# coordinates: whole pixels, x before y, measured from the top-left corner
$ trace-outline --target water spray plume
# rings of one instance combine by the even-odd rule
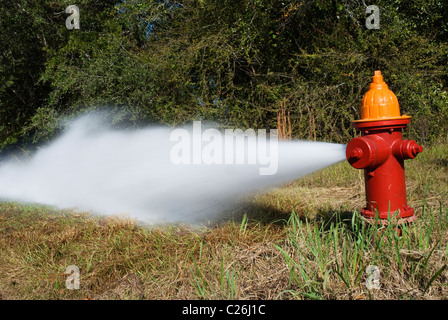
[[[170,136],[172,130],[168,128],[151,128],[128,131],[113,130],[107,127],[98,116],[86,116],[72,122],[62,136],[50,144],[42,148],[29,160],[22,162],[11,160],[5,161],[0,167],[0,197],[4,200],[9,200],[50,205],[59,208],[72,208],[91,211],[104,215],[124,214],[146,223],[194,223],[215,218],[227,208],[250,193],[261,192],[334,164],[345,159],[345,145],[317,142],[293,141],[278,141],[278,170],[273,175],[260,175],[260,165],[246,164],[174,164],[170,156],[173,146]]]

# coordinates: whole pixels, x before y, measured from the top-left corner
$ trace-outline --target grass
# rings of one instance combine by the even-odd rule
[[[196,227],[177,225],[151,227],[138,225],[134,220],[117,217],[100,217],[87,213],[56,210],[50,207],[6,202],[0,204],[0,299],[352,299],[356,300],[373,299],[446,299],[448,295],[447,281],[448,249],[448,145],[439,145],[427,149],[415,159],[406,162],[408,202],[416,209],[417,222],[403,228],[401,235],[397,233],[392,224],[379,230],[363,222],[358,212],[365,203],[362,171],[354,169],[344,162],[251,199],[232,215],[212,226]],[[69,265],[78,265],[80,272],[80,290],[68,290],[65,283],[68,276],[65,271]],[[379,290],[369,286],[378,274]]]

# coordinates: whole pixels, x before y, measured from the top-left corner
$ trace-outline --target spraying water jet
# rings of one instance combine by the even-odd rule
[[[0,165],[0,199],[50,205],[63,209],[72,208],[107,215],[124,214],[141,222],[150,224],[169,223],[182,223],[195,224],[216,219],[227,209],[248,195],[264,191],[345,160],[345,145],[320,142],[296,141],[279,141],[278,145],[267,141],[263,135],[257,135],[255,148],[251,148],[254,137],[250,135],[245,137],[236,132],[220,138],[217,130],[195,130],[194,126],[179,131],[168,128],[152,127],[144,129],[120,131],[109,129],[102,115],[88,115],[71,122],[65,132],[57,139],[41,149],[30,159],[21,163],[6,161]],[[233,144],[223,143],[227,138],[235,140]],[[239,144],[239,139],[247,141]],[[185,155],[186,162],[181,161]]]

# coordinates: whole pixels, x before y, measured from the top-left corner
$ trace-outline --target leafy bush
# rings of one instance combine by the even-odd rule
[[[375,4],[380,8],[380,30],[367,29],[364,1],[352,0],[341,1],[209,0],[159,1],[78,1],[81,12],[81,30],[66,30],[64,13],[67,2],[19,0],[0,7],[0,26],[5,32],[0,34],[2,46],[0,70],[0,138],[3,147],[31,145],[51,138],[57,133],[61,119],[90,110],[111,107],[114,122],[132,127],[156,123],[173,126],[200,119],[214,121],[225,127],[275,128],[277,111],[285,99],[291,119],[293,138],[322,140],[346,143],[355,133],[351,125],[352,120],[359,118],[362,96],[367,91],[374,70],[381,70],[387,83],[398,97],[402,112],[414,116],[407,135],[425,144],[447,136],[448,100],[447,88],[448,76],[448,36],[447,1],[421,1],[379,0],[374,3],[366,1],[366,5]]]

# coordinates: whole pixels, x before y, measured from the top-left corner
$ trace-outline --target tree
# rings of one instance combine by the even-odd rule
[[[320,0],[189,0],[175,1],[146,0],[140,1],[78,0],[77,4],[81,11],[81,30],[66,30],[65,25],[67,2],[21,0],[12,3],[4,1],[0,9],[1,42],[0,89],[0,135],[3,146],[24,145],[49,139],[57,133],[62,119],[90,110],[106,108],[111,112],[113,123],[133,127],[154,123],[174,126],[198,119],[213,121],[224,127],[276,128],[277,112],[284,101],[290,114],[293,138],[346,142],[355,134],[350,122],[359,117],[361,97],[367,90],[374,70],[381,70],[399,100],[402,111],[415,117],[408,133],[429,142],[448,132],[443,122],[448,120],[447,84],[448,64],[446,1],[439,0],[423,1],[378,0],[374,3],[361,0],[328,1]],[[365,7],[375,3],[381,11],[381,26],[378,31],[365,28]]]

